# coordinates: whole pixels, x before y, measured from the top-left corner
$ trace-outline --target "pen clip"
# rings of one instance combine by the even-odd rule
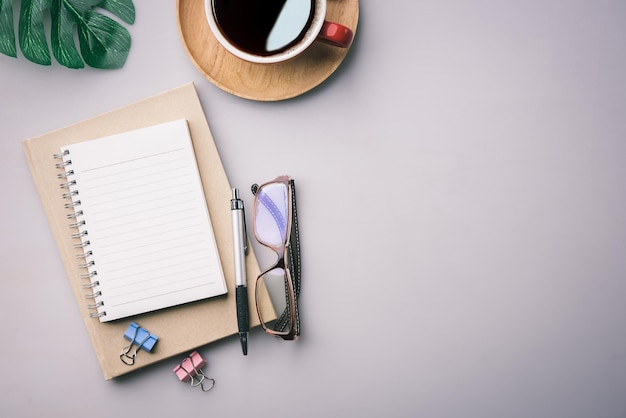
[[[239,192],[237,188],[232,188],[231,210],[237,209],[242,211],[242,233],[244,254],[248,256],[249,247],[249,243],[247,231],[246,219],[245,210],[245,206],[243,200],[239,196]]]
[[[247,230],[246,219],[245,211],[245,207],[243,204],[243,200],[242,203],[242,211],[243,219],[242,221],[243,225],[242,232],[243,234],[244,252],[245,255],[248,255],[249,245]]]

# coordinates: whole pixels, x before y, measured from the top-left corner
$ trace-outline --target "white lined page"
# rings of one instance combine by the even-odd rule
[[[71,189],[79,192],[73,199],[81,203],[75,208],[84,214],[76,219],[86,221],[81,230],[87,233],[81,239],[90,243],[85,249],[93,254],[86,259],[95,263],[89,270],[98,273],[90,279],[99,283],[93,289],[102,293],[94,299],[104,304],[98,311],[103,322],[227,293],[225,283],[186,121],[179,120],[169,123],[76,144],[61,149],[70,151],[64,159],[72,161],[68,168],[75,172],[69,179],[77,182]]]

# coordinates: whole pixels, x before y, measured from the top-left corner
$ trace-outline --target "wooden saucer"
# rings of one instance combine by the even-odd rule
[[[291,61],[274,64],[256,64],[239,59],[222,47],[212,33],[206,20],[204,0],[177,0],[177,16],[179,32],[187,53],[198,70],[210,81],[223,90],[235,95],[248,99],[262,101],[275,101],[292,98],[308,91],[326,80],[338,67],[348,53],[349,48],[338,48],[317,41],[303,53]],[[358,0],[328,0],[326,16],[327,20],[345,25],[356,34],[359,13]]]

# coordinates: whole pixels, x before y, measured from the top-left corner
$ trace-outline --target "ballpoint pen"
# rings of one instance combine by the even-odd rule
[[[247,343],[249,328],[249,319],[246,274],[245,257],[248,252],[248,241],[246,229],[244,202],[239,197],[239,193],[237,188],[232,188],[232,194],[231,205],[234,251],[235,274],[236,284],[236,304],[238,328],[243,354],[247,356]]]

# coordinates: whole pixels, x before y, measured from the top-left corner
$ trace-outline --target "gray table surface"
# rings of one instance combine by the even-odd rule
[[[0,348],[0,415],[4,417],[240,416],[253,417],[383,416],[400,417],[626,417],[626,118],[626,3],[622,1],[360,1],[360,23],[352,50],[336,73],[312,92],[291,100],[267,103],[245,100],[222,91],[201,76],[186,55],[178,33],[175,2],[136,0],[137,20],[130,28],[133,44],[126,66],[114,71],[37,66],[23,58],[0,57],[0,189],[4,195],[0,211],[0,328],[3,332]],[[302,338],[293,344],[274,339],[256,329],[251,336],[249,357],[243,358],[236,336],[201,348],[209,363],[207,373],[218,381],[214,390],[205,394],[179,382],[171,371],[180,359],[174,359],[114,381],[103,380],[77,309],[22,152],[21,141],[189,82],[195,83],[231,183],[242,188],[287,172],[297,180],[303,257]],[[254,242],[262,266],[271,262],[271,255]]]

